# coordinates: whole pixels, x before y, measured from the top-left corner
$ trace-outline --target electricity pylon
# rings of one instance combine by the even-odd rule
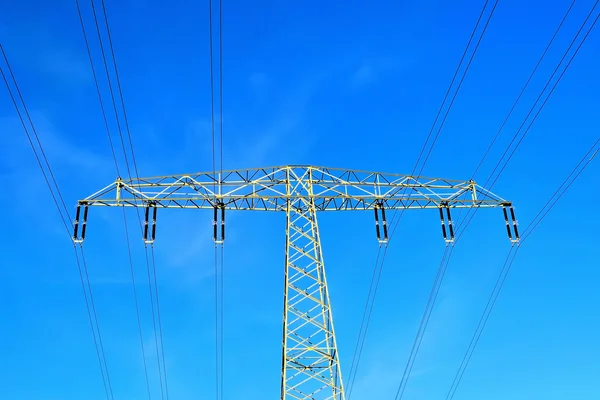
[[[450,212],[450,208],[503,208],[508,235],[512,242],[519,240],[517,225],[511,203],[482,188],[472,181],[461,181],[309,166],[285,166],[277,167],[165,176],[124,180],[119,178],[113,183],[78,203],[73,240],[80,242],[84,240],[89,206],[145,207],[145,220],[143,239],[147,244],[155,240],[157,208],[174,208],[213,209],[214,241],[221,244],[225,239],[225,210],[247,210],[278,211],[286,213],[286,253],[282,356],[281,399],[344,400],[345,396],[324,265],[317,219],[317,211],[374,210],[377,238],[381,244],[388,241],[388,231],[385,210],[398,209],[439,209],[444,239],[448,242],[454,241],[454,231]],[[80,224],[80,209],[83,208],[83,218]]]

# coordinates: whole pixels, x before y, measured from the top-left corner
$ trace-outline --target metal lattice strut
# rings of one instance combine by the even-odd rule
[[[156,227],[156,212],[158,208],[212,209],[214,213],[213,238],[217,244],[225,240],[225,210],[238,210],[280,211],[286,213],[286,254],[284,299],[281,392],[281,400],[345,400],[344,389],[337,348],[317,220],[317,211],[374,210],[377,238],[380,243],[387,243],[388,237],[385,209],[439,209],[444,239],[448,242],[454,241],[454,230],[450,212],[451,208],[503,208],[507,232],[511,241],[519,241],[517,224],[511,203],[482,188],[472,181],[461,181],[309,166],[285,166],[279,167],[225,171],[221,173],[203,173],[164,176],[123,180],[119,178],[113,183],[79,202],[73,240],[80,242],[84,239],[87,225],[88,207],[95,206],[145,207],[144,241],[154,242]],[[78,220],[83,206],[83,221]],[[77,235],[81,224],[81,238]]]

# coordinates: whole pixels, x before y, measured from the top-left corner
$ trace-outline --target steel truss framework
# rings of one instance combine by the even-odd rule
[[[461,181],[309,166],[285,166],[225,171],[221,173],[200,173],[125,180],[120,179],[83,200],[79,200],[73,240],[83,241],[89,206],[146,207],[146,222],[143,239],[149,242],[155,240],[156,208],[190,208],[214,210],[214,240],[219,244],[225,239],[225,210],[281,211],[286,213],[286,250],[281,391],[281,399],[344,400],[345,397],[317,221],[317,211],[375,210],[378,240],[387,242],[386,209],[439,209],[445,239],[450,242],[454,236],[450,212],[450,208],[504,208],[507,231],[511,240],[518,240],[518,231],[513,209],[510,203],[479,186],[474,181]],[[379,211],[382,215],[383,238],[379,228]],[[80,207],[84,207],[83,222],[79,221]],[[79,224],[83,233],[78,236]],[[216,222],[219,214],[222,221]],[[221,234],[216,232],[221,225]]]

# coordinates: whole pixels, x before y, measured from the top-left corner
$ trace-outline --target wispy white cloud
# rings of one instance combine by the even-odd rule
[[[376,79],[376,75],[374,70],[371,65],[363,65],[355,71],[352,77],[352,83],[357,86],[364,85],[372,82]]]
[[[265,85],[268,81],[268,77],[266,73],[262,72],[254,72],[256,73],[252,73],[248,79],[249,83],[253,86],[257,88],[259,88]]]
[[[359,88],[378,82],[391,73],[397,74],[403,70],[409,68],[414,62],[414,60],[410,58],[405,58],[401,59],[390,57],[382,57],[377,59],[365,61],[359,67],[355,69],[350,78],[351,85],[355,88]]]
[[[87,148],[75,144],[59,132],[44,114],[32,110],[31,115],[44,151],[53,168],[68,167],[73,173],[88,172],[92,170],[100,170],[112,165],[111,160]],[[32,151],[23,128],[16,116],[0,118],[0,129],[7,133],[8,145],[4,147],[3,160],[10,169],[19,169],[24,166],[23,157],[26,153],[31,153]],[[39,152],[39,147],[31,129],[29,130],[35,146]]]
[[[243,146],[236,147],[226,161],[228,165],[259,166],[286,163],[294,163],[306,153],[312,144],[310,135],[304,135],[302,141],[290,141],[290,137],[294,136],[295,131],[300,128],[306,117],[307,107],[317,92],[321,84],[328,75],[328,71],[310,74],[296,84],[290,91],[286,92],[284,97],[265,124],[256,128],[248,135],[248,139],[242,142]],[[250,76],[249,81],[259,87],[263,87],[270,80],[264,73],[258,73]]]
[[[38,58],[37,65],[40,70],[64,82],[74,86],[78,86],[85,83],[91,82],[92,78],[90,67],[86,59],[70,50],[65,48],[61,48],[54,46],[48,46],[43,49]]]

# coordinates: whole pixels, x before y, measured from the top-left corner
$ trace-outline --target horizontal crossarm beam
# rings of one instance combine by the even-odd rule
[[[298,192],[293,189],[302,185],[312,185],[313,191],[310,196],[317,211],[367,210],[377,208],[396,209],[448,207],[452,208],[501,207],[510,203],[479,186],[474,181],[462,181],[437,178],[414,177],[407,175],[337,169],[313,166],[285,166],[277,167],[223,171],[223,173],[199,173],[124,180],[119,179],[91,196],[79,201],[80,205],[141,207],[150,205],[161,208],[178,208],[211,209],[215,207],[223,207],[228,210],[286,211],[287,202],[297,200]],[[292,190],[286,192],[288,182]]]

